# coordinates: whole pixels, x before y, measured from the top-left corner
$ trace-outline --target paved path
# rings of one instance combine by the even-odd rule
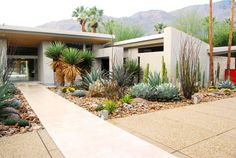
[[[53,140],[66,158],[150,158],[174,158],[174,156],[155,146],[107,122],[102,120],[94,115],[72,103],[50,91],[45,87],[36,83],[32,84],[19,84],[18,86],[46,129]]]
[[[236,98],[231,98],[208,103],[204,103],[197,105],[188,106],[174,109],[161,111],[142,115],[138,115],[119,119],[111,120],[112,123],[153,144],[179,157],[190,158],[236,158]]]
[[[64,157],[58,149],[46,131],[47,130],[40,130],[36,132],[28,132],[24,134],[18,134],[10,137],[6,137],[0,138],[0,158],[64,158]]]

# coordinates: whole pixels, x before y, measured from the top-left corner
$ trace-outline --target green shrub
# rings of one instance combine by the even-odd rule
[[[27,120],[21,119],[20,121],[19,119],[18,125],[21,127],[29,126],[29,122]]]
[[[15,125],[17,123],[17,119],[11,118],[7,118],[9,119],[4,120],[4,124],[7,125]]]
[[[99,111],[104,110],[104,106],[103,105],[99,105],[95,107],[97,108],[94,110]]]
[[[75,90],[72,94],[73,96],[82,97],[86,96],[85,92],[82,90]]]
[[[145,99],[153,99],[151,98],[155,97],[155,92],[152,87],[148,84],[142,83],[138,83],[140,84],[137,84],[132,87],[131,88],[129,91],[129,95],[133,97],[137,97]]]
[[[236,87],[235,86],[231,81],[227,80],[226,81],[222,81],[218,84],[218,88],[221,89],[228,89],[232,90]]]
[[[148,77],[148,83],[151,87],[155,87],[161,84],[161,81],[160,74],[156,72],[152,73],[150,73]]]
[[[165,84],[162,84],[156,87],[156,96],[157,100],[162,101],[178,100],[180,99],[179,96],[179,92],[177,87],[172,84],[168,83],[163,83]]]
[[[125,103],[130,104],[132,101],[132,97],[130,95],[126,95],[124,96],[119,100],[123,103]]]
[[[104,110],[108,110],[109,113],[111,113],[115,112],[116,108],[116,102],[113,100],[106,100],[104,103]]]

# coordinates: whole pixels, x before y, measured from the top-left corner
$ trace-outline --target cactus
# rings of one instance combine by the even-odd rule
[[[150,65],[148,64],[147,63],[146,69],[144,71],[143,81],[144,83],[148,83],[149,69]]]
[[[29,126],[29,122],[27,120],[21,119],[18,123],[19,126],[22,127]]]
[[[13,118],[9,118],[5,120],[4,119],[4,124],[7,125],[15,125],[17,123],[17,119]]]
[[[162,75],[161,79],[162,77],[162,83],[167,83],[168,82],[167,71],[165,61],[164,62],[164,58],[162,55],[162,70],[161,77]]]
[[[219,81],[220,73],[220,65],[218,61],[217,65],[216,76],[217,81]]]
[[[176,64],[176,78],[178,81],[179,77],[179,64],[177,59]]]
[[[221,89],[228,89],[232,90],[236,87],[235,86],[231,81],[227,80],[226,81],[222,81],[218,84],[218,88]]]
[[[156,94],[157,100],[162,101],[177,100],[179,100],[180,99],[179,94],[178,88],[172,84],[170,83],[165,83],[163,84],[162,84],[156,87]]]
[[[205,86],[205,71],[203,72],[202,83],[202,88],[206,87]]]

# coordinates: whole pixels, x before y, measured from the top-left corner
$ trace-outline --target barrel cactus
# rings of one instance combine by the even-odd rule
[[[162,84],[156,87],[156,99],[160,101],[167,101],[174,100],[178,100],[180,99],[179,95],[179,91],[177,87],[172,84],[168,83],[163,83],[165,84]]]

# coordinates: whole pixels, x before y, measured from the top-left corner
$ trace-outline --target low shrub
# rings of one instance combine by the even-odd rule
[[[95,97],[100,97],[104,96],[105,91],[104,86],[101,81],[100,82],[99,80],[95,82],[89,86],[89,90],[90,96]]]
[[[115,112],[116,108],[116,102],[113,100],[106,100],[104,103],[104,110],[108,110],[109,113],[111,113]]]
[[[126,95],[124,96],[119,100],[123,103],[130,104],[132,101],[133,100],[131,96],[130,95]]]
[[[236,87],[235,86],[231,81],[227,80],[225,81],[223,81],[219,82],[218,87],[220,89],[227,89],[225,88],[232,90]]]
[[[82,90],[75,90],[72,94],[73,96],[82,97],[86,96],[85,92]]]
[[[179,94],[178,88],[172,84],[170,83],[166,83],[162,84],[156,87],[155,91],[157,100],[162,101],[178,100],[180,99]]]
[[[137,99],[137,97],[145,99],[153,99],[155,96],[155,92],[152,87],[148,84],[142,83],[138,83],[140,84],[137,84],[132,87],[131,88],[129,91],[129,95],[133,97],[136,97]]]
[[[94,110],[99,111],[104,110],[104,106],[103,105],[99,105],[95,107],[97,108]]]
[[[19,119],[18,125],[21,127],[29,126],[29,122],[27,120],[21,119],[20,121]]]
[[[4,120],[4,124],[7,125],[15,125],[17,123],[17,119],[11,118],[7,118],[9,119]]]

